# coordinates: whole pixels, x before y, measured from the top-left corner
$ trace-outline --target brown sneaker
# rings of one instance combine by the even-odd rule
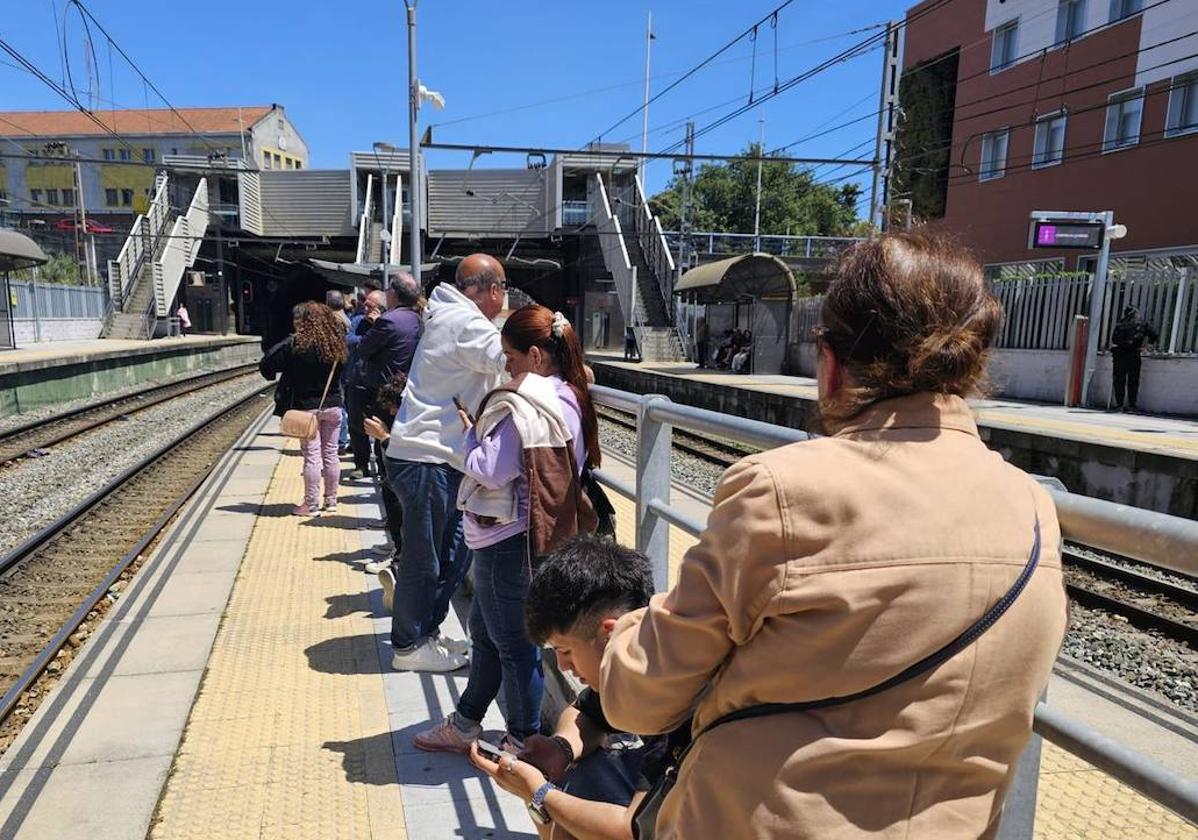
[[[415,747],[424,751],[466,754],[469,750],[469,746],[482,732],[481,726],[472,727],[472,731],[464,731],[458,728],[452,715],[446,717],[441,723],[418,734],[414,740]]]

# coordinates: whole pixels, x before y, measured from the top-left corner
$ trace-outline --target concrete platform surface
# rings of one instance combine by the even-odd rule
[[[7,838],[365,838],[536,838],[522,803],[494,786],[459,756],[421,754],[411,744],[414,734],[451,711],[466,682],[465,671],[449,675],[394,673],[390,668],[389,625],[376,578],[364,574],[365,549],[383,542],[376,495],[370,482],[342,483],[338,512],[311,519],[289,515],[301,495],[300,462],[295,444],[277,434],[275,420],[263,420],[219,467],[212,481],[185,511],[0,764],[0,837]],[[1198,830],[1091,767],[1052,747],[1046,747],[1041,773],[1037,838],[1198,837]],[[1177,738],[1177,733],[1128,723],[1128,711],[1108,702],[1099,715],[1102,731],[1148,739]],[[633,504],[613,493],[619,540],[632,543]],[[705,498],[676,486],[673,494],[689,515],[704,518]],[[669,564],[674,570],[694,538],[672,526]],[[442,630],[460,639],[465,605],[459,602]],[[613,455],[604,469],[627,481],[633,467]],[[502,728],[500,710],[493,706],[484,725],[493,732]],[[1058,692],[1063,703],[1085,693],[1076,682]]]
[[[83,363],[103,359],[229,346],[243,344],[258,344],[261,340],[256,336],[229,335],[225,336],[203,335],[144,340],[98,339],[84,341],[48,342],[30,345],[11,350],[0,351],[0,375],[12,372]]]
[[[1088,443],[1095,443],[1198,460],[1198,419],[1126,414],[1000,399],[971,400],[980,426],[1005,429]],[[660,375],[685,378],[718,386],[773,393],[812,402],[817,400],[817,385],[813,378],[795,376],[736,374],[725,371],[701,370],[691,363],[629,363],[619,358],[592,354],[588,357],[595,363]]]

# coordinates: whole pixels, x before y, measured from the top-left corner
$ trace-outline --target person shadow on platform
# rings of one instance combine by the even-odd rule
[[[217,510],[227,512],[252,514],[257,516],[274,518],[283,517],[290,517],[292,513],[292,505],[284,503],[263,503],[243,501],[218,506]]]

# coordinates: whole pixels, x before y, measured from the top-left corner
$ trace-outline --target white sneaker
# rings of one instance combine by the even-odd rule
[[[462,656],[468,659],[472,649],[472,644],[469,639],[463,640],[453,639],[447,636],[443,636],[438,633],[434,638],[437,643],[448,652],[455,655]]]
[[[373,561],[366,563],[364,568],[367,573],[376,575],[385,570],[391,567],[391,560],[388,556],[387,558]]]
[[[393,653],[392,669],[399,671],[413,671],[439,673],[445,673],[457,670],[468,664],[465,658],[445,651],[431,639],[426,639],[423,643],[411,651]]]
[[[395,584],[395,579],[389,563],[386,567],[378,571],[377,575],[383,590],[383,602],[385,609],[389,612],[393,611]]]

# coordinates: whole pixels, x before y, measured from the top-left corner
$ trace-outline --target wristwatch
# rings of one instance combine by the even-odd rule
[[[539,787],[526,807],[530,815],[535,822],[540,825],[549,825],[553,820],[546,808],[544,804],[544,799],[550,791],[559,789],[552,783],[547,781]]]

